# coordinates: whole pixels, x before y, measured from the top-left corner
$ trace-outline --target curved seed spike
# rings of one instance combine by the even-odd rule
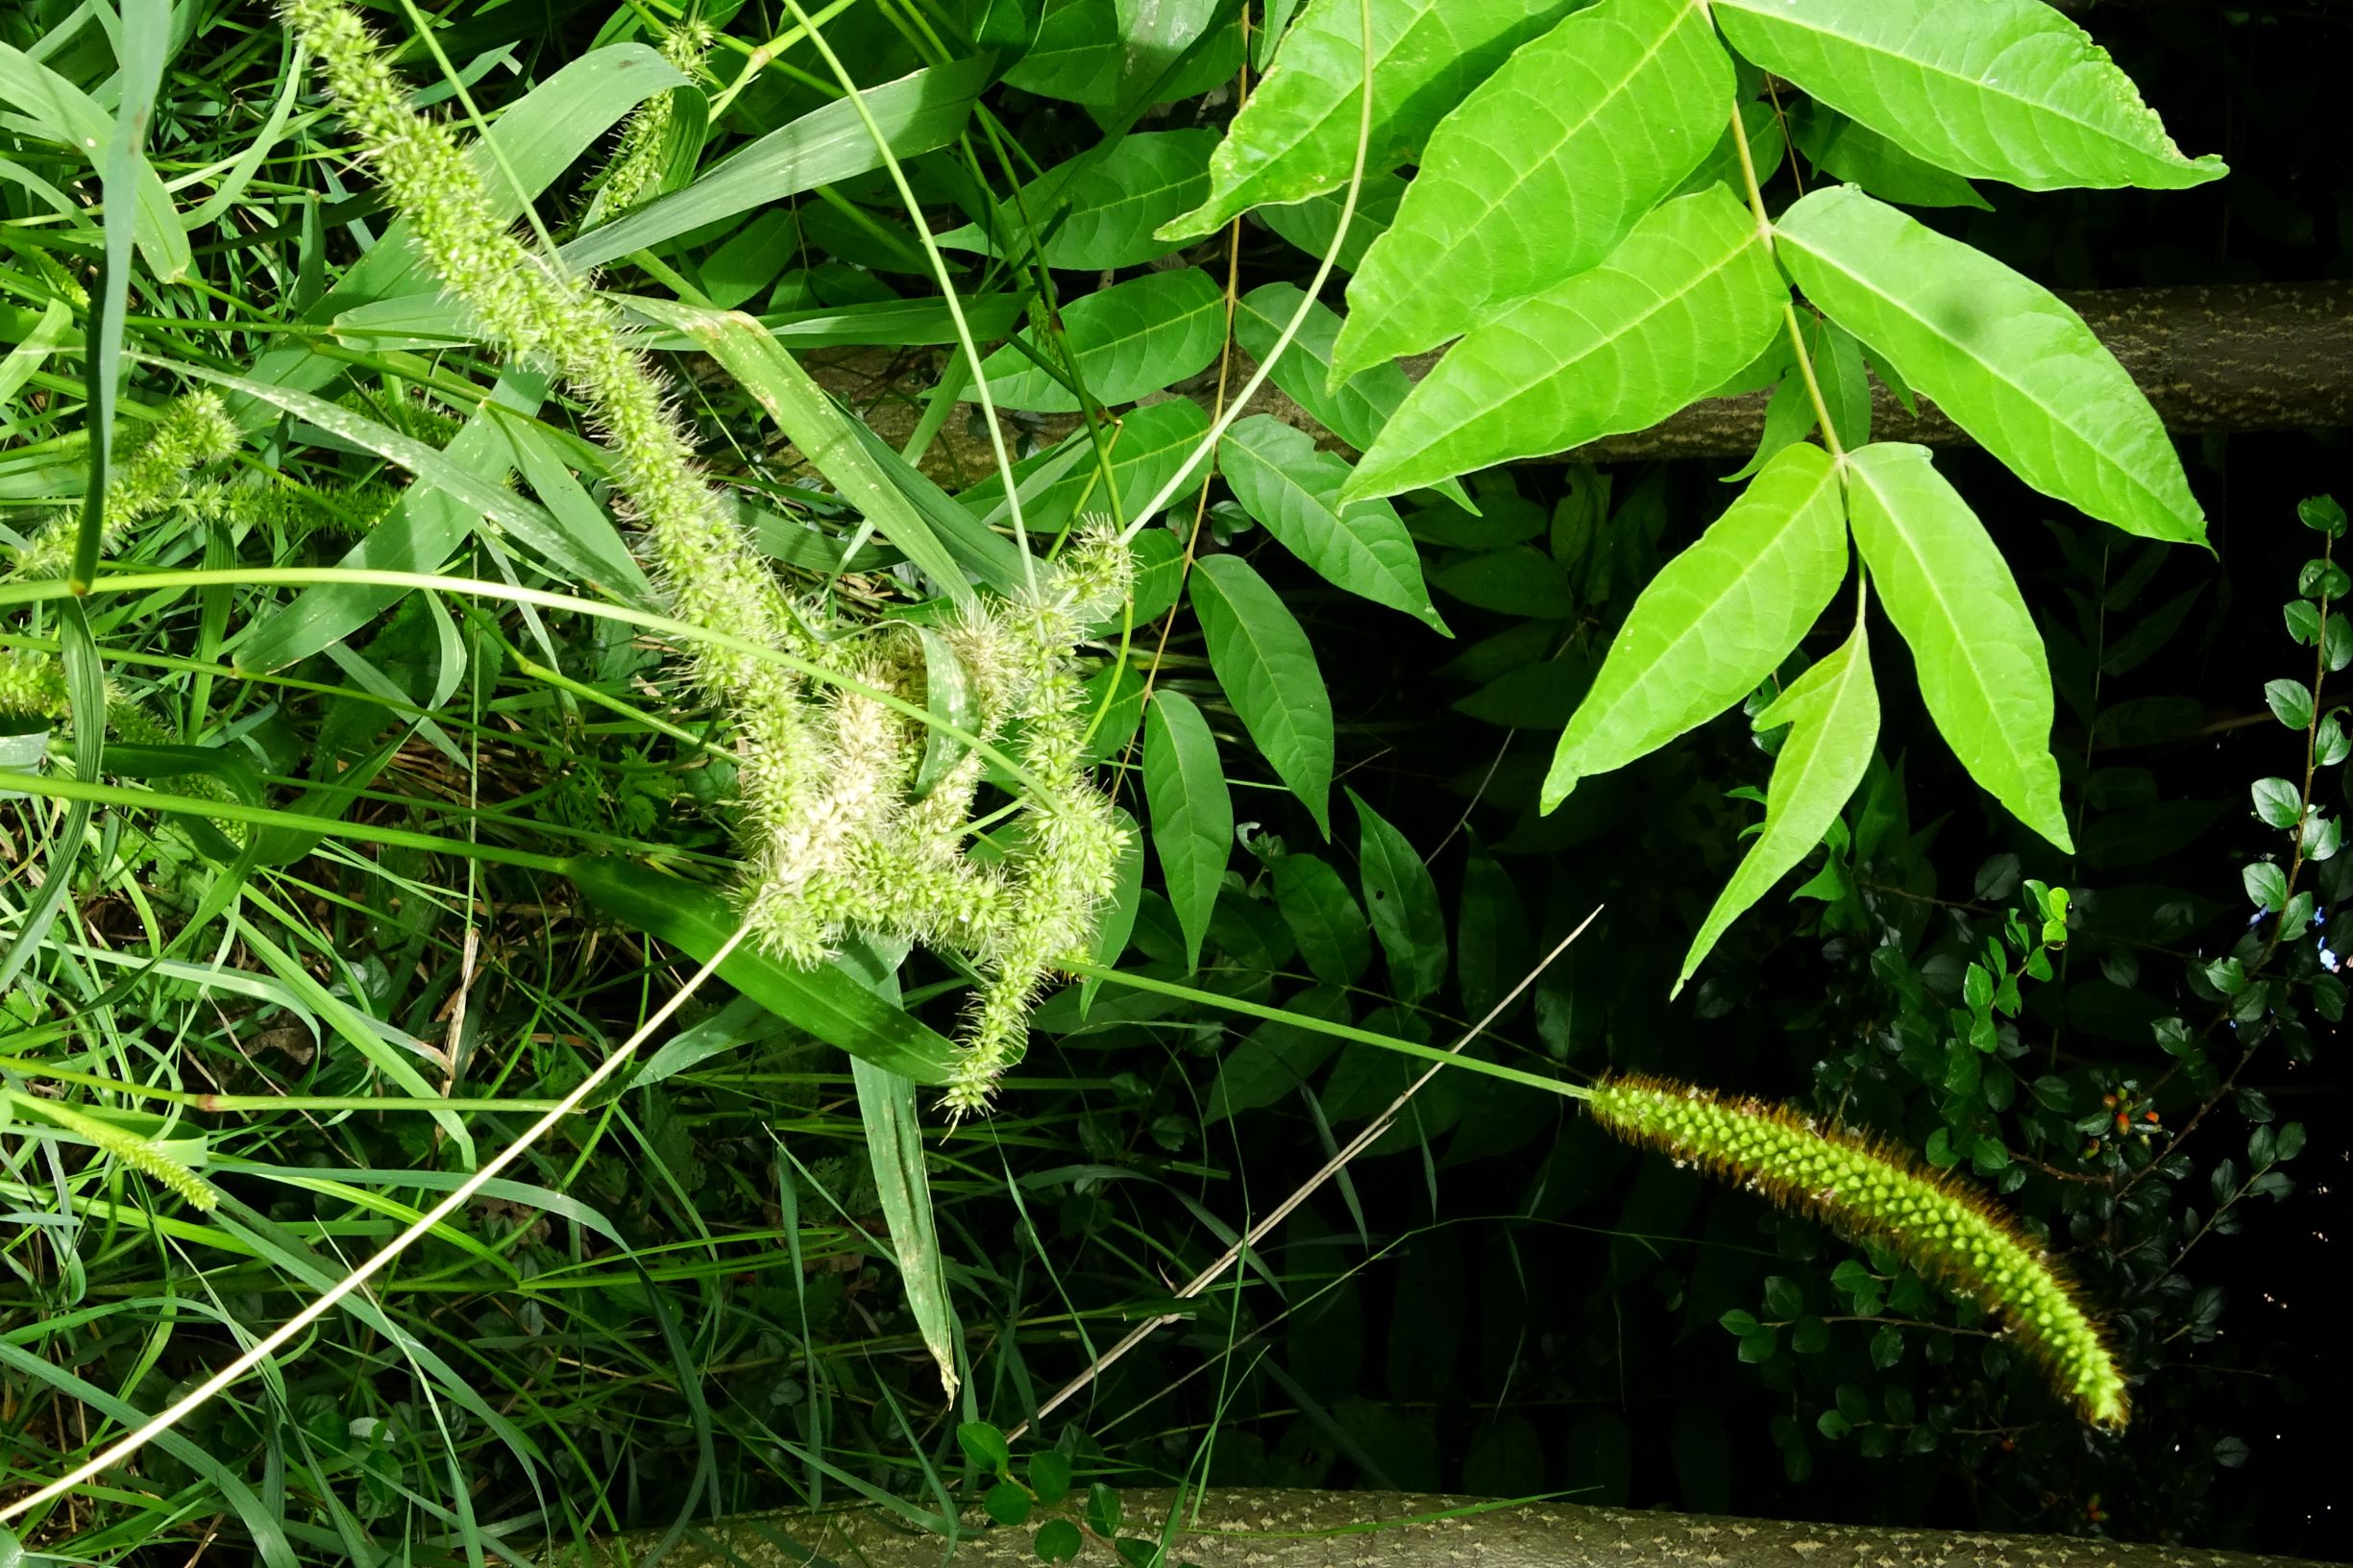
[[[1587,1107],[1605,1127],[1624,1139],[1704,1165],[1718,1176],[1752,1187],[1784,1207],[1809,1214],[1856,1238],[1883,1242],[1916,1268],[2005,1319],[2011,1333],[2088,1422],[2120,1430],[2130,1415],[2123,1378],[2101,1333],[2085,1311],[2076,1289],[2012,1216],[1950,1175],[1919,1165],[1908,1155],[1876,1139],[1843,1130],[1822,1130],[1799,1112],[1751,1099],[1731,1101],[1696,1088],[1636,1074],[1597,1084]]]

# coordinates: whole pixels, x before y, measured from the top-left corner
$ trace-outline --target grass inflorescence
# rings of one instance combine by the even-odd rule
[[[2125,1382],[2104,1336],[2047,1250],[2010,1215],[1949,1173],[1923,1166],[1883,1140],[1819,1124],[1800,1112],[1753,1099],[1728,1100],[1697,1087],[1630,1074],[1598,1084],[1586,1103],[1599,1123],[1622,1138],[1703,1167],[1859,1239],[1883,1243],[1915,1267],[1998,1316],[2063,1394],[2095,1425],[2120,1429],[2130,1416]]]
[[[1022,1053],[1030,1009],[1055,960],[1083,946],[1111,886],[1123,839],[1115,816],[1087,776],[1079,684],[1067,667],[1072,644],[1128,592],[1126,549],[1103,536],[1074,546],[1035,589],[967,617],[945,639],[979,694],[980,741],[1017,728],[1016,752],[1035,783],[1022,802],[1017,847],[999,864],[978,864],[960,849],[981,765],[969,756],[918,798],[913,786],[924,737],[870,691],[920,703],[932,680],[911,634],[832,623],[823,604],[796,602],[703,476],[668,384],[633,348],[617,308],[495,219],[490,195],[447,127],[410,108],[385,50],[344,0],[282,0],[282,15],[314,55],[364,156],[412,224],[421,256],[497,348],[553,363],[604,434],[616,474],[679,619],[848,676],[832,691],[817,690],[785,664],[732,648],[698,649],[690,667],[736,730],[748,866],[746,906],[754,933],[770,950],[804,966],[823,962],[852,929],[919,940],[969,954],[983,974],[947,1105],[957,1115],[986,1108],[998,1075]],[[686,28],[671,40],[681,59],[699,59],[709,36]],[[625,138],[624,160],[653,133],[644,112]],[[634,189],[651,176],[625,173]]]

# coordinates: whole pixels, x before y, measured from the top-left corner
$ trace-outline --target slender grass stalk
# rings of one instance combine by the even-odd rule
[[[593,1067],[570,1092],[389,1242],[282,1323],[136,1428],[57,1479],[0,1507],[0,1524],[28,1514],[113,1468],[279,1353],[422,1238],[454,1215],[552,1127],[575,1112],[624,1066],[721,967],[748,934],[741,925],[715,954],[625,1041]]]

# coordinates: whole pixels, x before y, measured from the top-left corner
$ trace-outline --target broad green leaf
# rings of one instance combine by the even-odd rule
[[[1470,331],[1418,384],[1361,462],[1345,494],[1354,497],[1394,494],[1512,458],[1549,454],[1661,421],[1754,360],[1779,328],[1786,290],[1747,208],[1721,185],[1665,204],[1644,218],[1604,264],[1523,301],[1496,320]]]
[[[2039,0],[1717,0],[1712,11],[1726,37],[1743,56],[1928,162],[1965,177],[2001,180],[2027,189],[2135,186],[2171,190],[2204,184],[2227,172],[2218,158],[2185,159],[2130,80],[2080,28]]]
[[[1360,453],[1369,449],[1383,425],[1411,391],[1412,382],[1401,366],[1384,363],[1336,382],[1331,380],[1331,355],[1341,328],[1341,316],[1318,301],[1310,303],[1298,331],[1270,372],[1270,380],[1313,418]],[[1287,282],[1267,283],[1238,299],[1232,326],[1236,344],[1262,362],[1302,303],[1303,290]],[[1435,488],[1467,510],[1472,503],[1458,480],[1448,480]]]
[[[940,1378],[946,1402],[953,1404],[960,1384],[955,1363],[962,1332],[950,1297],[937,1237],[915,1080],[852,1054],[851,1067],[875,1188],[912,1314]]]
[[[1762,831],[1711,908],[1684,958],[1673,992],[1679,992],[1734,919],[1752,906],[1823,840],[1868,770],[1878,731],[1879,708],[1870,662],[1867,630],[1860,619],[1846,645],[1809,669],[1754,720],[1758,729],[1791,725],[1776,760],[1767,792],[1766,814]]]
[[[1516,617],[1565,620],[1576,615],[1577,599],[1565,573],[1550,555],[1532,546],[1513,546],[1457,558],[1433,573],[1431,577],[1443,591],[1476,607]]]
[[[1171,101],[1201,94],[1233,75],[1242,57],[1238,29],[1228,25],[1173,76],[1160,80],[1212,22],[1218,9],[1213,0],[1046,0],[1037,31],[1022,58],[1005,73],[1005,83],[1028,92],[1105,109],[1133,103],[1137,95],[1148,90],[1152,101]]]
[[[1777,255],[1809,300],[1848,331],[2032,487],[2130,532],[2171,541],[2203,542],[2205,522],[2164,426],[2129,376],[2077,315],[2046,289],[1962,242],[1948,238],[1850,185],[1816,190],[1788,208],[1777,225]]]
[[[1849,512],[1853,533],[1887,612],[1912,651],[1924,701],[1938,727],[1971,775],[2018,818],[2063,850],[2072,847],[2060,799],[2058,769],[2047,748],[2055,703],[2044,646],[2006,562],[1967,503],[1936,471],[1925,447],[1879,442],[1848,455]]]
[[[1438,345],[1492,317],[1506,305],[1602,262],[1640,218],[1688,176],[1723,135],[1735,90],[1731,65],[1699,0],[1601,0],[1520,49],[1434,130],[1412,184],[1388,231],[1370,248],[1348,288],[1350,310],[1334,357],[1336,376]]]
[[[1749,143],[1749,154],[1760,184],[1771,180],[1787,155],[1788,143],[1783,114],[1772,101],[1751,100],[1740,104],[1742,137]],[[1738,190],[1744,188],[1745,176],[1741,162],[1739,146],[1728,124],[1711,151],[1673,193],[1678,196],[1697,192],[1718,183]]]
[[[1086,295],[1066,306],[1060,315],[1079,381],[1094,404],[1101,405],[1124,404],[1202,371],[1215,359],[1223,340],[1225,317],[1222,291],[1199,267],[1147,274]],[[982,364],[994,404],[1003,408],[1073,413],[1081,407],[1076,395],[1017,348],[1010,343],[992,354]],[[1052,361],[1054,344],[1038,344],[1034,331],[1025,330],[1019,338]]]
[[[1088,270],[1110,269],[1137,264],[1164,255],[1173,247],[1155,233],[1160,225],[1196,205],[1208,192],[1207,162],[1215,139],[1211,131],[1192,129],[1127,135],[1100,159],[1068,179],[1063,192],[1067,205],[1059,228],[1046,234],[1043,257],[1052,267]],[[1035,209],[1028,214],[1033,222],[1042,221]]]
[[[1160,858],[1166,891],[1185,936],[1189,972],[1198,968],[1200,948],[1223,883],[1234,836],[1234,818],[1228,787],[1220,769],[1214,737],[1196,705],[1182,694],[1164,687],[1156,689],[1145,711],[1142,772],[1154,845]]]
[[[1372,927],[1385,953],[1392,990],[1399,1004],[1409,1006],[1434,994],[1444,981],[1448,959],[1446,928],[1436,888],[1429,870],[1404,835],[1351,790],[1347,792],[1360,819],[1360,874]]]
[[[1198,209],[1163,227],[1162,238],[1184,241],[1207,233],[1252,207],[1293,202],[1345,185],[1355,159],[1365,56],[1360,0],[1310,0],[1285,38],[1271,68],[1232,124],[1212,160],[1212,194]],[[1438,121],[1520,43],[1545,29],[1568,8],[1563,0],[1369,0],[1373,67],[1372,135],[1365,157],[1366,171],[1384,171],[1413,159]]]
[[[1392,172],[1368,170],[1337,250],[1333,250],[1345,191],[1325,192],[1295,203],[1263,207],[1254,216],[1284,240],[1319,260],[1330,253],[1336,272],[1352,273],[1393,219],[1410,184],[1405,177]]]
[[[1059,268],[1100,270],[1140,264],[1176,248],[1156,236],[1157,226],[1196,205],[1208,193],[1208,159],[1217,138],[1212,130],[1188,130],[1131,134],[1057,164],[1021,187],[1017,198],[994,206],[993,233],[974,222],[935,236],[941,247],[1001,254],[1007,246],[1019,255],[1026,248],[1025,230],[1041,234],[1046,263]]]
[[[1212,668],[1235,711],[1276,773],[1308,807],[1328,838],[1328,796],[1334,769],[1335,745],[1331,702],[1309,639],[1279,596],[1242,556],[1221,553],[1199,558],[1189,578],[1189,599],[1204,634]]]
[[[1382,499],[1340,505],[1339,495],[1350,467],[1338,454],[1318,451],[1305,431],[1266,416],[1254,414],[1231,426],[1219,450],[1218,466],[1243,508],[1295,555],[1337,587],[1411,615],[1444,635],[1451,635],[1431,602],[1423,581],[1418,551],[1391,504]]]
[[[722,979],[805,1032],[867,1063],[929,1086],[948,1082],[957,1048],[838,963],[804,970],[740,944],[717,972]],[[718,891],[651,870],[617,856],[590,855],[568,861],[566,871],[586,900],[608,916],[678,947],[699,962],[708,962],[741,922],[729,899]]]
[[[1273,861],[1271,874],[1275,902],[1288,925],[1312,974],[1332,987],[1352,985],[1371,960],[1371,938],[1363,910],[1337,871],[1330,864],[1312,855],[1290,854]]]
[[[1464,866],[1458,919],[1458,985],[1466,1019],[1483,1019],[1523,978],[1533,962],[1532,936],[1524,904],[1512,877],[1473,835]]]
[[[1969,207],[1991,210],[1991,205],[1963,178],[1918,158],[1877,133],[1814,101],[1798,104],[1790,112],[1791,136],[1800,151],[1823,173],[1854,184],[1883,200],[1914,207]]]
[[[1332,386],[1329,381],[1332,347],[1341,331],[1341,317],[1319,301],[1311,304],[1302,326],[1269,375],[1274,383],[1316,420],[1360,453],[1369,449],[1385,423],[1409,393],[1412,383],[1403,368],[1392,364],[1376,366]],[[1251,291],[1237,302],[1233,332],[1238,345],[1262,363],[1301,302],[1303,290],[1292,282],[1270,282]]]
[[[1332,1034],[1288,1020],[1302,1018],[1347,1027],[1352,1016],[1348,994],[1336,986],[1328,984],[1305,990],[1287,999],[1282,1017],[1270,1017],[1254,1028],[1227,1052],[1206,1095],[1208,1119],[1213,1122],[1287,1098],[1303,1088],[1341,1043]],[[1356,936],[1364,950],[1363,962],[1369,962],[1371,939],[1360,923]],[[1340,891],[1353,908],[1354,899],[1342,885]]]
[[[1542,792],[1542,809],[1554,810],[1581,777],[1613,770],[1649,752],[1739,701],[1766,678],[1810,628],[1847,574],[1848,551],[1837,468],[1820,447],[1800,443],[1786,448],[1767,463],[1743,495],[1695,543],[1667,564],[1641,593],[1612,643],[1595,682],[1562,735]]]
[[[755,140],[707,169],[691,184],[593,230],[561,248],[557,256],[568,268],[580,273],[672,237],[821,185],[837,183],[881,166],[881,157],[855,105],[846,98],[829,103]],[[976,94],[987,82],[993,62],[984,56],[927,68],[864,90],[863,102],[895,154],[904,159],[954,141],[963,129]]]

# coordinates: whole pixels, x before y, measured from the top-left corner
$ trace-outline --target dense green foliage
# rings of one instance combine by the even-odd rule
[[[2326,1228],[2278,1216],[2309,1137],[2278,1080],[2333,1068],[2345,725],[2327,682],[2353,661],[2337,473],[2314,457],[2240,496],[2221,442],[2183,447],[2060,295],[2132,226],[2187,236],[2218,210],[2284,222],[2142,103],[2276,21],[2223,14],[2140,36],[2135,77],[2041,0],[838,0],[832,5],[27,0],[0,19],[0,1518],[68,1561],[230,1549],[266,1562],[524,1560],[538,1542],[781,1503],[883,1497],[919,1524],[974,1501],[1046,1558],[1154,1559],[1127,1482],[1385,1485],[2303,1545],[2279,1472],[2315,1341],[2262,1332],[2311,1296]],[[1748,463],[1589,466],[1575,449],[1746,391],[1768,400]],[[1972,451],[1873,439],[1874,385],[1949,415]],[[1646,1090],[1632,1072],[1773,1095],[1797,1112]]]

